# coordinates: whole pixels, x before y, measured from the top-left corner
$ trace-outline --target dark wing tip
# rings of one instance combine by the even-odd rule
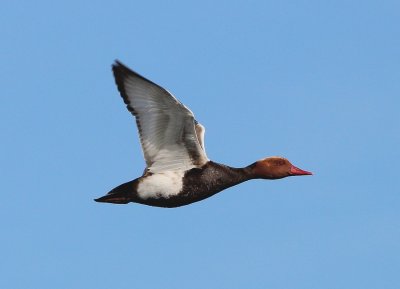
[[[127,106],[127,109],[134,115],[136,115],[135,110],[131,105],[130,97],[127,92],[125,86],[125,82],[127,78],[135,79],[139,79],[151,84],[152,85],[159,88],[159,89],[164,90],[163,88],[134,71],[125,65],[120,61],[116,59],[112,65],[112,69],[116,85],[124,102]]]
[[[129,74],[134,73],[128,67],[118,60],[115,60],[113,64],[112,65],[112,69],[115,76],[118,74]]]
[[[162,90],[167,92],[168,93],[164,88],[150,80],[138,73],[131,69],[120,61],[116,59],[112,65],[112,69],[118,86],[118,82],[128,76],[136,77],[143,80],[148,83],[157,87]]]
[[[125,66],[120,60],[116,59],[115,58],[113,66],[116,65],[114,66],[119,66],[117,65],[121,66]]]
[[[135,80],[141,80],[157,88],[170,96],[170,93],[162,87],[132,70],[121,62],[116,59],[112,65],[112,69],[116,84],[119,91],[129,111],[135,116],[135,109],[131,105],[130,97],[135,97],[133,96],[129,96],[127,90],[126,92],[125,83],[129,77],[131,84],[135,84]]]
[[[125,103],[131,112],[130,103],[125,89],[124,80],[131,72],[130,69],[117,60],[116,59],[112,66],[112,69],[116,85]]]

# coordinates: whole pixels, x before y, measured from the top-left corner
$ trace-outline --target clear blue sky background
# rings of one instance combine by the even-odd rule
[[[82,289],[139,288],[228,288],[318,289],[325,288],[400,288],[400,183],[399,179],[400,141],[400,36],[399,1],[110,1],[5,1],[0,4],[1,49],[0,58],[1,97],[0,104],[1,121],[0,288]],[[114,187],[141,174],[144,166],[134,121],[119,96],[111,72],[111,64],[116,58],[168,89],[195,112],[197,119],[207,127],[206,147],[210,159],[234,166],[243,166],[266,156],[283,155],[301,168],[313,171],[316,175],[273,181],[252,181],[235,187],[202,202],[176,209],[161,209],[132,204],[122,206],[96,203],[92,199],[103,195]]]

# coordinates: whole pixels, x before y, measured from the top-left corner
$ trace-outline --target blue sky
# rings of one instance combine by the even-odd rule
[[[272,288],[276,289],[365,288],[400,288],[400,198],[398,168],[400,157],[400,74],[399,1],[393,1],[98,1],[6,1],[1,3],[0,106],[2,200],[0,204],[0,254],[0,288],[175,288]],[[176,209],[161,209],[132,204],[123,206],[95,203],[92,199],[103,195],[113,187],[141,175],[144,165],[134,122],[119,96],[111,73],[111,63],[117,58],[140,73],[168,89],[190,108],[206,129],[206,147],[209,158],[234,166],[243,166],[266,156],[283,155],[301,168],[315,172],[313,177],[289,178],[277,181],[252,181],[232,188],[202,202]]]

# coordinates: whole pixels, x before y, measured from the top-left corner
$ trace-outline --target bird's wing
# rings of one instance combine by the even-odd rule
[[[118,89],[127,106],[128,110],[135,116],[143,152],[147,166],[147,171],[154,173],[173,170],[185,170],[203,165],[208,161],[204,148],[203,140],[204,128],[199,130],[192,112],[165,89],[136,73],[116,60],[112,67]]]

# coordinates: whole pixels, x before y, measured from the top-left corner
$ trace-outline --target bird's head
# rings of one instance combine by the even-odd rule
[[[282,157],[269,157],[258,161],[253,164],[253,173],[256,178],[269,179],[278,179],[290,176],[312,175],[312,173],[304,170],[302,170],[293,165],[286,159]]]

